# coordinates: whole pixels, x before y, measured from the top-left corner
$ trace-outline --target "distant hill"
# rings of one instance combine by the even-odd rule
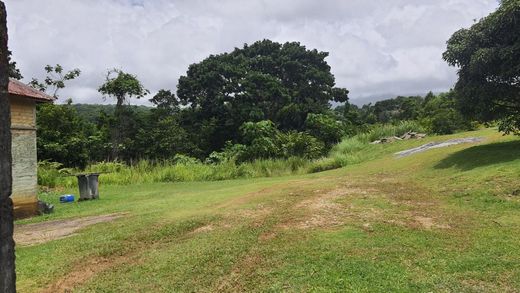
[[[79,116],[83,119],[90,122],[95,122],[100,113],[104,112],[108,114],[112,114],[115,109],[115,105],[91,104],[74,104],[72,105],[77,111]],[[141,106],[136,106],[132,105],[131,107],[136,111],[144,114],[149,112],[154,107],[145,106],[139,105]]]

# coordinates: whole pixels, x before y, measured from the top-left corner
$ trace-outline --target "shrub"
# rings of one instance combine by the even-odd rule
[[[317,138],[323,142],[328,148],[337,143],[338,143],[345,134],[345,128],[343,124],[334,117],[329,115],[323,114],[316,114],[310,113],[307,117],[305,124],[306,130],[313,136]]]
[[[324,143],[320,141],[316,138],[306,133],[292,131],[280,135],[280,139],[282,144],[283,153],[285,158],[296,157],[302,157],[308,159],[315,159],[320,157],[324,155],[326,149]]]

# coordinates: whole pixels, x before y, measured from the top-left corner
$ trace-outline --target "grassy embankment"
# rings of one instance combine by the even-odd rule
[[[102,186],[100,201],[58,205],[55,214],[30,220],[37,221],[121,212],[129,213],[115,222],[98,224],[83,230],[75,236],[30,247],[17,247],[18,288],[23,293],[43,288],[69,287],[81,292],[274,291],[424,292],[520,292],[520,198],[514,195],[520,187],[520,139],[511,136],[503,137],[489,129],[450,136],[429,138],[423,141],[403,141],[370,149],[369,160],[332,171],[288,177],[201,182],[139,184],[126,186]],[[391,153],[428,142],[462,136],[483,136],[487,139],[481,144],[467,144],[432,150],[397,160]],[[56,202],[55,196],[44,199]]]

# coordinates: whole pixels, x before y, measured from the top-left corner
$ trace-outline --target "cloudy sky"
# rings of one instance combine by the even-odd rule
[[[60,63],[67,69],[80,68],[83,74],[60,93],[61,100],[70,96],[77,103],[99,103],[103,101],[97,91],[108,68],[119,68],[137,75],[152,93],[160,89],[175,89],[179,76],[185,73],[189,64],[197,62],[211,54],[229,51],[244,44],[267,38],[280,42],[299,41],[307,47],[329,52],[328,61],[336,78],[337,86],[349,88],[351,100],[355,103],[389,95],[425,93],[430,90],[438,92],[449,89],[456,80],[456,70],[447,66],[441,57],[446,41],[453,32],[494,11],[498,5],[497,0],[243,0],[47,0],[4,0],[8,10],[9,46],[27,82],[33,77],[44,77],[44,65]],[[143,100],[135,103],[147,103]]]

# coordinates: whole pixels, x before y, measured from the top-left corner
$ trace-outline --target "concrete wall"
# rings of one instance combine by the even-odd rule
[[[20,218],[35,215],[37,211],[37,163],[36,140],[36,103],[31,100],[16,96],[10,96],[11,111],[11,115],[13,171],[13,190],[12,197],[14,204],[14,209],[15,217]]]

